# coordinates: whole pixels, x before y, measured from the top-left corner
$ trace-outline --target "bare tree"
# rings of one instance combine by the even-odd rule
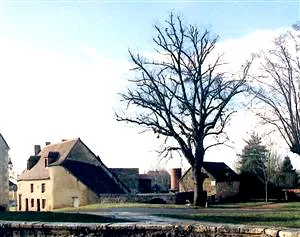
[[[200,31],[197,26],[184,25],[180,17],[175,17],[171,14],[164,27],[154,26],[157,35],[153,39],[157,55],[156,59],[148,59],[139,54],[135,54],[130,51],[130,56],[134,65],[135,79],[131,79],[133,86],[121,95],[123,101],[127,103],[127,113],[116,113],[116,119],[138,125],[155,133],[165,138],[161,154],[167,156],[176,151],[180,152],[187,160],[192,167],[194,182],[194,205],[200,205],[203,188],[203,182],[206,176],[201,172],[204,156],[207,149],[225,143],[224,129],[234,110],[233,98],[245,90],[245,80],[250,63],[243,67],[243,72],[235,78],[221,70],[224,63],[219,55],[213,54],[218,38],[211,35],[208,30]],[[128,109],[132,106],[136,109],[134,113],[128,113]],[[212,137],[217,139],[208,139]]]
[[[299,51],[300,47],[299,42],[299,36],[292,32],[288,32],[274,39],[274,44],[272,49],[264,51],[259,57],[261,66],[261,70],[256,79],[258,83],[258,87],[252,88],[261,103],[260,112],[258,114],[266,124],[272,124],[285,140],[292,152],[300,155],[300,68]]]

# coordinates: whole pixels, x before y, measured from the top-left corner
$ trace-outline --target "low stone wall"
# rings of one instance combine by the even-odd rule
[[[154,199],[161,199],[167,203],[170,204],[175,204],[176,202],[176,194],[172,193],[146,193],[144,194],[102,194],[98,197],[97,202],[102,203],[113,203],[132,202],[145,203],[149,203]]]
[[[112,236],[116,237],[121,236],[129,236],[146,237],[159,236],[164,237],[187,236],[194,237],[198,236],[221,237],[233,236],[234,237],[240,236],[271,237],[300,237],[300,229],[284,229],[257,227],[241,225],[205,224],[182,225],[162,224],[125,223],[109,224],[69,224],[55,223],[51,224],[47,223],[34,223],[12,222],[0,222],[0,236],[10,236],[19,237],[27,236],[31,237],[66,236],[87,236],[91,237],[98,236],[107,237]]]

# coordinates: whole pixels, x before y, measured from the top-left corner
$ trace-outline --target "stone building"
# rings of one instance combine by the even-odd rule
[[[9,180],[8,167],[9,157],[8,152],[10,148],[9,147],[2,135],[0,134],[0,181],[0,207],[3,208],[7,209],[9,204]]]
[[[152,191],[157,193],[161,193],[161,192],[165,193],[169,192],[170,188],[170,183],[171,183],[170,179],[170,175],[166,170],[160,169],[162,170],[151,170],[147,172],[147,175],[151,180]]]
[[[203,187],[204,190],[207,191],[207,196],[213,200],[217,202],[236,196],[239,192],[240,183],[238,175],[229,167],[223,162],[203,162],[202,172],[206,174],[208,177],[204,180]],[[189,192],[194,190],[194,184],[192,170],[190,167],[185,173],[179,180],[179,192]]]
[[[130,191],[103,163],[99,157],[97,157],[79,138],[71,140],[63,140],[61,143],[53,144],[46,143],[46,146],[41,150],[39,145],[35,145],[35,154],[28,159],[27,163],[27,167],[18,179],[18,211],[47,211],[59,208],[68,207],[72,206],[76,207],[97,202],[98,199],[101,194],[124,194]]]
[[[124,183],[130,190],[132,194],[139,192],[138,188],[139,170],[138,168],[110,168],[110,171],[120,179],[120,181]]]

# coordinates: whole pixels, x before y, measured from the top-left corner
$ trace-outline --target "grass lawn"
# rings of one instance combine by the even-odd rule
[[[184,214],[180,215],[168,214],[164,215],[164,214],[158,215],[161,216],[181,219],[186,219],[196,221],[206,222],[223,223],[241,224],[258,225],[270,226],[279,227],[287,227],[300,228],[300,212],[296,213],[258,213],[254,212],[250,213],[233,212],[233,213],[208,214],[207,213],[201,214],[202,213],[196,214]]]
[[[36,222],[34,221],[43,222],[63,222],[80,223],[78,222],[85,223],[109,223],[124,222],[126,221],[123,219],[119,219],[102,216],[86,214],[68,213],[45,212],[0,212],[0,220],[15,221],[25,221]],[[126,220],[127,223],[129,221],[127,220]]]
[[[257,202],[239,202],[235,203],[221,204],[212,205],[209,207],[216,208],[237,208],[258,207],[266,205],[270,205],[275,203],[277,202],[268,202],[261,201]]]
[[[200,209],[198,214],[189,214],[185,213],[181,214],[160,214],[160,216],[182,219],[186,219],[196,221],[206,222],[223,223],[242,224],[259,225],[281,227],[287,227],[300,228],[300,202],[292,202],[288,203],[247,203],[243,204],[243,203],[223,205],[218,206],[224,208],[218,212],[214,212],[210,213],[206,211],[202,213]]]

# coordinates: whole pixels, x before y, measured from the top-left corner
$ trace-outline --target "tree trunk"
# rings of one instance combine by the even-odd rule
[[[194,166],[193,170],[194,182],[194,206],[201,206],[205,207],[206,205],[206,192],[204,192],[203,187],[203,183],[207,175],[201,172],[201,167],[199,168],[195,168]]]

